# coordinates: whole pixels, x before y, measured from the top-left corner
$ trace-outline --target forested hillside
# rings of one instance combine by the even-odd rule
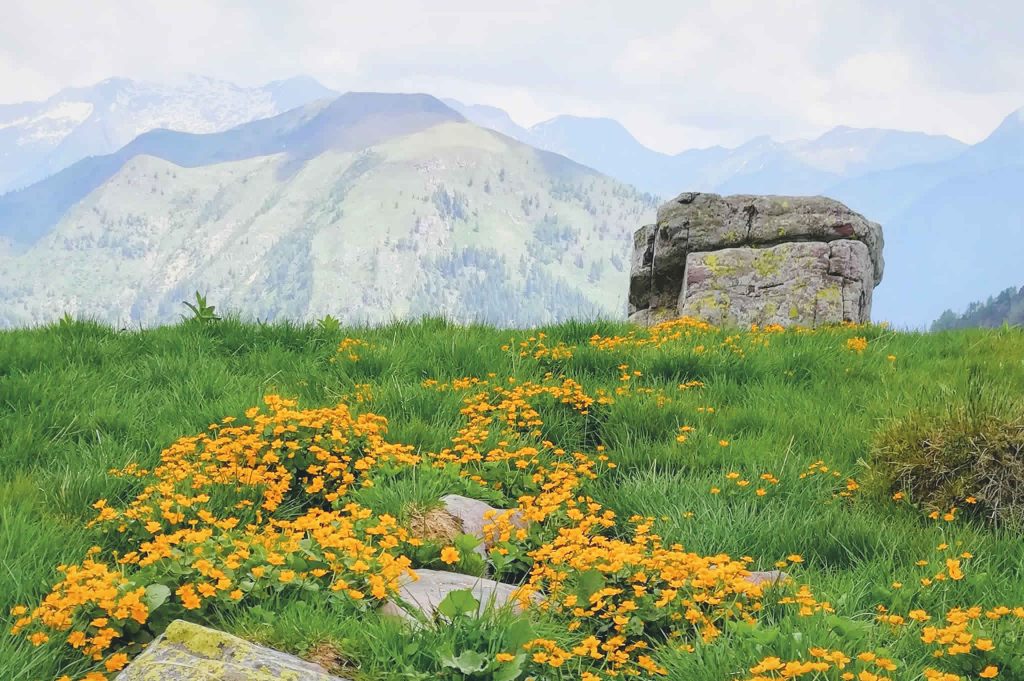
[[[932,325],[932,330],[937,331],[960,328],[979,327],[996,327],[1006,323],[1013,325],[1024,325],[1024,286],[1019,289],[1012,287],[1004,290],[996,296],[990,296],[987,300],[971,303],[963,313],[959,314],[947,309]]]

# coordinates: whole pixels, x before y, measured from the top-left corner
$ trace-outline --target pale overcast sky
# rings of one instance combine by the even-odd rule
[[[520,123],[529,125],[559,113],[611,117],[623,122],[643,143],[666,152],[719,143],[733,145],[765,133],[781,139],[818,134],[836,125],[897,128],[947,134],[970,143],[982,139],[1010,112],[1024,106],[1024,3],[1020,0],[616,0],[366,0],[357,3],[340,0],[3,0],[0,21],[0,103],[43,99],[68,86],[87,85],[115,75],[158,82],[191,72],[248,85],[305,73],[338,90],[416,91],[503,107]]]

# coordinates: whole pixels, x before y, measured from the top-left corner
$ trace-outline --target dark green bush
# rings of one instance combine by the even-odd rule
[[[873,483],[890,494],[902,496],[926,512],[943,516],[955,508],[955,517],[963,515],[982,519],[993,525],[1024,529],[1024,403],[1009,391],[983,385],[973,377],[969,380],[965,398],[953,394],[943,409],[915,412],[892,421],[876,433],[872,446],[871,459]]]

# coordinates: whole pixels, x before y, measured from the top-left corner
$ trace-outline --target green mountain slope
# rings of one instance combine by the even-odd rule
[[[543,323],[573,317],[623,314],[632,230],[653,216],[656,200],[568,160],[463,122],[447,122],[356,151],[332,149],[300,163],[288,152],[187,169],[153,156],[137,155],[65,213],[54,227],[26,249],[0,249],[0,325],[21,325],[53,319],[65,311],[116,323],[154,324],[176,320],[192,290],[202,290],[218,308],[251,317],[308,319],[329,313],[358,324],[439,312],[459,321],[481,320],[497,324]]]

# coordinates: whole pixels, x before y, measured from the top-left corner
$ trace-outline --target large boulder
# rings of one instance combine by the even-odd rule
[[[656,225],[645,225],[635,232],[629,295],[630,321],[648,324],[688,315],[718,324],[743,325],[751,324],[816,325],[848,321],[858,323],[870,321],[872,289],[881,281],[884,268],[882,227],[834,200],[823,197],[797,197],[741,195],[724,197],[714,194],[684,193],[659,208]]]
[[[149,644],[148,648],[115,677],[115,681],[192,681],[198,679],[206,681],[281,681],[289,679],[308,681],[347,681],[339,677],[330,675],[323,667],[274,650],[253,644],[231,635],[181,620],[174,620],[164,633]]]

